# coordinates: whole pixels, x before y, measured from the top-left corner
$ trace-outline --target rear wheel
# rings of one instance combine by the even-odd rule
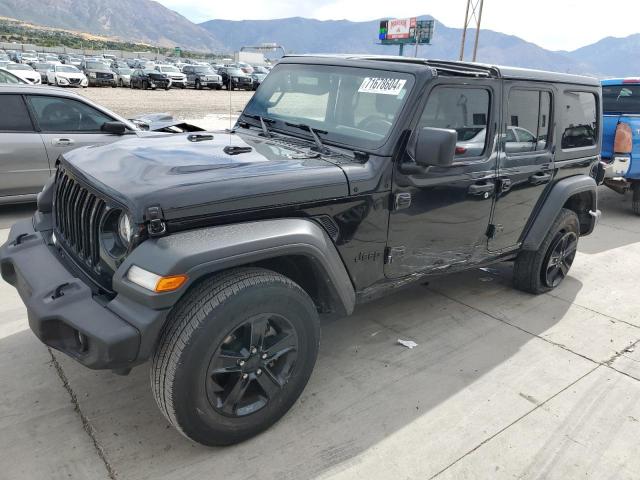
[[[632,185],[632,207],[633,211],[636,215],[640,215],[640,182],[634,182]]]
[[[225,445],[243,441],[265,430],[283,416],[295,402],[306,385],[316,360],[319,341],[319,321],[314,302],[298,285],[288,278],[272,271],[255,268],[241,268],[229,271],[201,282],[183,297],[170,316],[153,359],[151,371],[151,384],[158,406],[170,423],[188,438],[206,445]]]
[[[196,80],[195,84],[195,88],[198,90],[202,90],[202,86],[200,80]]]
[[[524,251],[520,253],[515,262],[514,271],[514,283],[516,288],[530,293],[539,294],[547,292],[557,287],[566,277],[572,265],[576,255],[580,231],[578,218],[575,212],[563,208],[551,227],[540,247],[537,251]]]

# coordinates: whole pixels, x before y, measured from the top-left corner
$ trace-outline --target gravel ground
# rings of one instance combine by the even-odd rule
[[[80,94],[127,118],[144,113],[168,113],[179,119],[184,119],[206,128],[219,128],[220,123],[230,119],[234,121],[237,116],[251,97],[254,92],[238,91],[216,90],[172,89],[168,91],[160,90],[134,90],[127,88],[104,88],[94,87],[79,90]]]

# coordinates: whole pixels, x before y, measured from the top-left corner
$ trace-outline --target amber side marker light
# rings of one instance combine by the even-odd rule
[[[160,293],[175,291],[184,285],[188,279],[188,275],[161,276],[143,269],[135,265],[132,265],[127,272],[127,279],[133,283],[153,292]]]

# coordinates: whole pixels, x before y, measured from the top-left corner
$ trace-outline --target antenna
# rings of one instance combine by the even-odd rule
[[[476,61],[478,48],[484,0],[467,0],[467,4],[462,36],[459,61],[464,61],[464,55],[467,32],[469,25],[473,22],[472,28],[475,27],[475,40],[472,61]]]

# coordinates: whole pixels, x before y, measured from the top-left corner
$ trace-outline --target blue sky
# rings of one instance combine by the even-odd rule
[[[552,50],[572,50],[609,36],[621,37],[640,32],[640,0],[618,0],[609,3],[592,0],[485,0],[483,27],[520,37]],[[446,25],[452,27],[462,27],[466,0],[403,0],[394,2],[389,0],[245,0],[239,1],[173,0],[156,0],[196,22],[217,18],[237,20],[280,18],[298,16],[320,19],[346,19],[354,21],[370,20],[383,17],[406,17],[427,14],[431,14]]]

